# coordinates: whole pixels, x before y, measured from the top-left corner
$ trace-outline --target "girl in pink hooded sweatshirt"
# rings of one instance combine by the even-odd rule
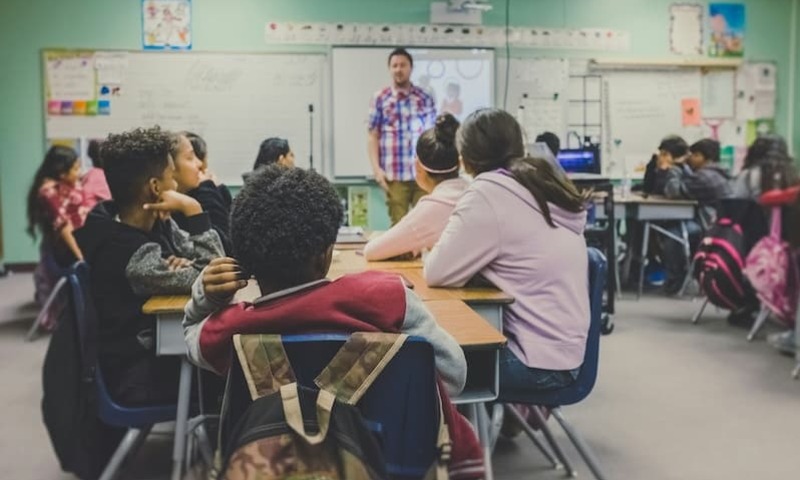
[[[437,116],[435,127],[427,130],[422,134],[416,145],[416,168],[415,179],[420,188],[427,193],[409,213],[387,232],[369,241],[364,250],[365,258],[370,261],[382,260],[406,254],[415,256],[425,249],[430,249],[439,239],[456,204],[468,186],[468,182],[459,176],[459,166],[458,153],[455,146],[455,137],[459,124],[455,117],[448,113]]]
[[[510,114],[500,109],[481,109],[468,116],[459,129],[456,142],[465,170],[475,178],[456,206],[439,241],[425,260],[424,273],[428,285],[460,287],[475,277],[487,280],[515,299],[504,311],[503,327],[509,346],[501,352],[499,400],[522,401],[529,392],[564,387],[574,382],[583,361],[590,319],[587,252],[584,236],[586,195],[581,195],[570,181],[545,159],[526,157],[520,126]]]

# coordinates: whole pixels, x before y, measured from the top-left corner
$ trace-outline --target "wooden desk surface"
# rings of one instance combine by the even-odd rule
[[[502,345],[506,343],[506,338],[466,304],[457,300],[439,300],[424,302],[442,328],[451,334],[462,347],[470,347],[496,345]]]
[[[413,291],[424,301],[451,300],[460,300],[465,302],[474,303],[507,304],[513,303],[514,298],[495,288],[449,288],[429,287],[425,281],[422,272],[422,268],[418,267],[416,268],[382,269],[383,270],[401,275],[414,286]]]
[[[626,204],[641,204],[664,205],[696,205],[699,203],[695,200],[679,199],[670,199],[663,196],[653,195],[644,196],[636,191],[624,198],[615,195],[614,200],[615,203]]]
[[[421,259],[398,261],[382,261],[368,262],[362,254],[356,253],[356,249],[346,250],[339,250],[337,245],[333,259],[328,276],[332,278],[348,273],[355,273],[367,270],[401,269],[408,268],[422,268],[422,263]]]

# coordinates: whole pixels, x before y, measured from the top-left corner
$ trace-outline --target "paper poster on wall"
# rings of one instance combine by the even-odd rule
[[[674,4],[669,7],[670,17],[670,48],[673,53],[681,55],[702,55],[703,51],[702,47],[703,39],[703,6],[696,4]]]
[[[776,106],[776,92],[777,68],[774,63],[761,62],[757,63],[748,63],[739,68],[736,78],[736,118],[743,120],[754,120],[774,117]]]
[[[697,98],[686,98],[681,100],[682,122],[682,126],[701,126],[701,117],[700,100]]]
[[[89,52],[85,53],[60,55],[56,54],[46,58],[46,86],[48,100],[66,102],[91,100],[96,98],[95,87],[95,77],[93,55]]]
[[[142,0],[142,40],[144,49],[153,50],[189,50],[192,46],[191,11],[191,0]]]
[[[713,57],[740,57],[744,56],[745,26],[745,4],[729,3],[710,3],[709,8],[709,55]]]
[[[370,188],[368,187],[348,187],[348,207],[349,225],[352,227],[356,226],[363,227],[368,227]]]
[[[94,67],[97,72],[97,84],[122,84],[125,78],[125,74],[128,67],[128,52],[104,52],[100,51],[95,53],[94,60]]]
[[[735,71],[731,70],[712,70],[703,74],[702,81],[702,113],[704,118],[712,118],[716,119],[727,118],[733,118],[735,113],[736,77]]]

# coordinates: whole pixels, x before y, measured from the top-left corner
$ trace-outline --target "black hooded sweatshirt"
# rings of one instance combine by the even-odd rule
[[[204,266],[212,259],[224,255],[218,234],[211,227],[208,215],[204,213],[186,218],[186,231],[179,229],[173,220],[156,221],[151,231],[147,232],[119,221],[117,208],[112,200],[98,204],[90,213],[84,226],[75,232],[76,240],[91,270],[91,290],[98,321],[98,351],[101,367],[106,360],[124,364],[153,353],[154,317],[142,314],[142,306],[152,295],[189,294],[193,283]],[[171,271],[166,259],[172,255],[192,260],[192,266]]]

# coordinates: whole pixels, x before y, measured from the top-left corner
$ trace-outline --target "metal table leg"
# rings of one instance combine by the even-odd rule
[[[192,366],[184,355],[181,360],[181,366],[178,398],[174,441],[173,454],[173,461],[172,480],[181,480],[183,462],[186,451],[186,439],[192,379]]]

